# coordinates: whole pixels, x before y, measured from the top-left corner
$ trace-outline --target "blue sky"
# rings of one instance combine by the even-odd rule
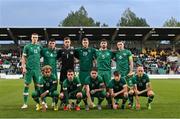
[[[139,17],[145,18],[150,26],[155,27],[161,27],[165,21],[171,17],[171,16],[175,17],[180,22],[180,0],[0,0],[0,26],[25,26],[23,27],[29,26],[38,27],[49,26],[54,27],[58,26],[59,22],[63,20],[67,16],[70,11],[75,11],[79,9],[83,5],[88,12],[88,16],[93,18],[96,21],[100,21],[101,23],[105,23],[112,27],[116,25],[121,16],[125,9],[129,8]]]

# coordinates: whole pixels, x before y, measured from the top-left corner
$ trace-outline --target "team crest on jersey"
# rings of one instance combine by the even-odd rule
[[[73,55],[74,54],[73,51],[69,51],[71,52],[69,53]]]
[[[119,59],[122,59],[122,56],[119,56]]]
[[[88,52],[83,52],[83,56],[87,56],[88,54]]]
[[[146,83],[146,80],[142,80],[143,83]]]
[[[53,57],[53,54],[51,52],[50,56]]]
[[[38,50],[36,49],[34,49],[34,53],[38,53]]]
[[[102,59],[105,59],[105,55],[103,53],[102,55]]]
[[[141,83],[139,83],[140,88],[142,86],[144,85]]]
[[[46,82],[46,86],[49,87],[50,85],[50,83]]]

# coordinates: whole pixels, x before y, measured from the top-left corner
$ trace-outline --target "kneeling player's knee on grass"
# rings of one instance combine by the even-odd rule
[[[64,94],[62,93],[60,93],[59,98],[62,99],[64,98]]]
[[[77,93],[76,97],[78,98],[82,98],[82,93],[78,92],[80,93]]]

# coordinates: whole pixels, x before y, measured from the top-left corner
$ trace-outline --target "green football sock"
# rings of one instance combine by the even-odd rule
[[[23,95],[24,99],[24,104],[27,104],[28,97],[29,93],[28,94],[29,88],[30,87],[24,87]]]

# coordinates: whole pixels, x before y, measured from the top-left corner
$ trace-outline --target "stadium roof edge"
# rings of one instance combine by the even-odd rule
[[[78,27],[70,26],[66,26],[68,27],[64,26],[60,27],[50,26],[42,26],[44,27],[40,26],[1,26],[0,28],[80,28],[78,29],[83,28],[100,28],[104,29],[113,28],[130,28],[128,29],[134,28],[132,29],[136,28],[140,28],[138,29],[145,28],[151,29],[155,28],[156,30],[156,28],[161,29],[180,29],[180,27],[140,27],[136,26],[138,27],[126,26],[128,27],[124,26],[110,27],[98,27],[94,26],[96,27],[92,26],[76,26]]]
[[[0,27],[0,40],[9,40],[13,39],[14,41],[21,40],[29,40],[32,33],[38,33],[41,37],[41,39],[48,40],[49,38],[62,39],[67,36],[71,37],[71,39],[75,40],[79,39],[78,40],[82,39],[82,37],[87,37],[94,40],[98,39],[107,38],[105,39],[116,40],[120,39],[123,40],[140,40],[144,42],[144,41],[149,40],[173,40],[177,41],[180,40],[180,27],[83,27],[63,27],[43,26],[38,26],[40,27],[34,26],[15,26],[11,27],[11,26],[6,27],[4,26],[5,27]],[[72,36],[69,34],[76,34],[76,36]],[[21,36],[27,36],[25,37],[19,37]],[[53,35],[55,34],[60,34],[58,35]],[[92,35],[87,35],[90,34]],[[108,35],[103,35],[106,34]]]

